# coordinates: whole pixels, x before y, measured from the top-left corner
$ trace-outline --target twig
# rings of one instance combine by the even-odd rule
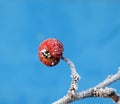
[[[68,59],[64,57],[61,57],[62,61],[63,60],[70,66],[71,70],[71,77],[72,79],[70,87],[68,91],[67,95],[66,95],[62,98],[52,104],[66,104],[70,101],[73,100],[77,93],[76,93],[78,86],[78,81],[80,78],[79,74],[76,72],[76,69],[73,63],[73,62]]]
[[[60,58],[63,60],[70,66],[71,70],[71,76],[72,80],[71,85],[68,92],[69,95],[74,95],[76,93],[78,86],[78,81],[80,78],[79,74],[76,72],[76,69],[73,63],[71,63],[73,62],[68,59],[64,57]]]
[[[115,89],[111,88],[107,88],[107,86],[118,80],[120,80],[120,69],[119,67],[119,71],[115,74],[111,76],[109,76],[102,82],[96,86],[85,91],[79,92],[77,92],[78,84],[78,80],[80,79],[79,75],[76,71],[76,69],[73,63],[68,59],[64,57],[60,58],[65,61],[70,67],[71,69],[71,73],[72,81],[69,89],[67,94],[62,98],[52,104],[68,104],[74,101],[79,100],[84,98],[95,97],[107,98],[111,98],[116,104],[120,104],[120,95],[118,94],[117,93]]]
[[[117,73],[113,75],[109,75],[105,80],[96,86],[96,88],[103,88],[109,85],[118,80],[120,80],[120,68],[118,68],[118,72]]]

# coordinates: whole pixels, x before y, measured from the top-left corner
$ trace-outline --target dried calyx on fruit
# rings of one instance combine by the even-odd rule
[[[53,66],[57,64],[60,60],[60,59],[62,56],[64,49],[62,43],[58,40],[54,38],[50,38],[46,40],[41,43],[39,47],[38,54],[41,62],[47,66]]]

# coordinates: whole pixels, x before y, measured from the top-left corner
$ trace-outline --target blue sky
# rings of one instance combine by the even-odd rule
[[[38,47],[41,42],[45,39],[52,37],[59,39],[63,43],[64,47],[64,56],[69,58],[73,61],[76,66],[78,72],[82,77],[79,83],[79,91],[81,91],[96,85],[98,83],[105,79],[108,74],[112,74],[116,73],[120,64],[120,2],[97,2],[69,1],[57,1],[53,0],[49,1],[45,0],[44,1],[40,0],[19,0],[13,1],[1,0],[0,3],[0,104],[50,104],[60,98],[67,93],[71,80],[70,75],[70,71],[69,67],[66,63],[62,61],[57,65],[53,67],[47,67],[42,64],[39,60],[38,55]],[[72,104],[110,104],[114,104],[110,99],[90,98],[75,102]],[[110,86],[117,89],[120,94],[119,87],[119,81]]]

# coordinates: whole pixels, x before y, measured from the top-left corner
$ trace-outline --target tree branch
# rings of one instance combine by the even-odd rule
[[[71,76],[72,80],[68,93],[70,95],[74,95],[76,93],[78,86],[78,81],[80,78],[79,74],[76,72],[76,69],[73,63],[71,63],[73,62],[68,59],[64,57],[60,58],[63,60],[70,66],[71,70]]]
[[[102,82],[97,85],[96,86],[85,91],[79,92],[77,92],[78,85],[78,81],[80,78],[79,74],[76,71],[76,69],[73,63],[68,59],[64,57],[60,58],[63,60],[70,66],[71,70],[71,77],[72,79],[70,87],[67,94],[62,98],[52,104],[68,104],[74,101],[79,100],[84,98],[95,97],[107,98],[111,98],[116,104],[120,104],[120,95],[118,94],[117,93],[115,89],[111,88],[107,88],[107,86],[118,80],[120,80],[120,67],[119,70],[116,74],[110,76],[110,75]]]

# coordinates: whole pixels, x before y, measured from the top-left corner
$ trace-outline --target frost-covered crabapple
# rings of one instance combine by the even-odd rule
[[[50,38],[46,40],[41,43],[39,47],[38,53],[40,60],[44,65],[49,66],[53,66],[57,64],[60,60],[60,59],[62,56],[64,49],[62,43],[58,40],[54,38]]]

